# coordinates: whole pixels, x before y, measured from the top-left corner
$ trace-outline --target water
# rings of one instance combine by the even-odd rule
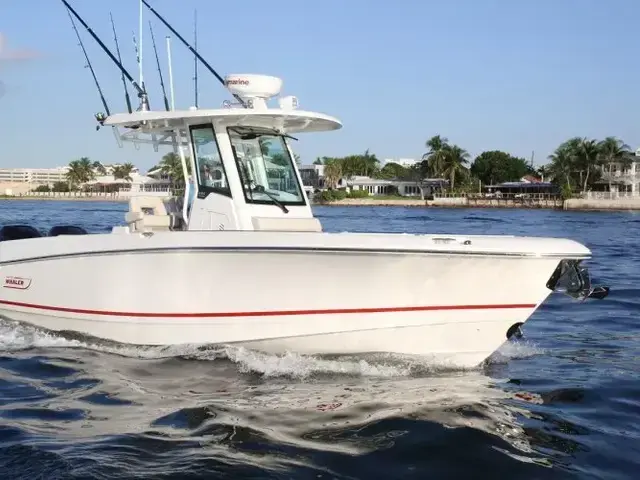
[[[629,213],[585,213],[546,211],[337,207],[314,208],[327,230],[485,234],[526,234],[570,237],[586,244],[596,255],[590,263],[595,282],[613,286],[607,300],[579,303],[554,294],[525,326],[525,341],[505,345],[484,369],[470,372],[439,372],[427,364],[391,356],[324,357],[270,356],[242,349],[181,347],[141,349],[76,337],[60,338],[0,319],[0,471],[5,479],[129,478],[294,478],[298,479],[493,478],[637,478],[640,466],[640,330],[638,326],[640,259],[637,244],[640,233],[640,215]],[[104,232],[123,221],[126,204],[71,202],[0,202],[0,223],[31,223],[44,230],[57,223],[76,223],[93,232]]]

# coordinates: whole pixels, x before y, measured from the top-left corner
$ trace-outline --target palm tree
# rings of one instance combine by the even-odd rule
[[[114,166],[113,171],[113,176],[116,180],[120,179],[124,180],[128,182],[132,182],[131,174],[135,168],[134,164],[128,163],[124,163],[126,164],[118,165]]]
[[[106,169],[102,164],[102,163],[98,161],[94,161],[92,164],[92,169],[100,175],[106,175],[107,173]]]
[[[554,180],[557,181],[561,179],[566,182],[567,191],[571,191],[571,181],[574,168],[574,163],[572,153],[569,149],[565,148],[561,145],[556,150],[553,154],[548,157],[551,162],[548,171]]]
[[[612,185],[612,168],[614,163],[626,163],[627,156],[630,151],[630,147],[621,140],[613,136],[609,136],[599,143],[600,152],[599,153],[601,163],[605,166],[608,175],[609,191],[611,191]]]
[[[269,156],[270,149],[271,143],[271,139],[263,137],[259,139],[259,144],[261,152],[263,156]]]
[[[343,175],[342,162],[338,159],[330,159],[325,162],[324,169],[324,175],[326,183],[330,189],[335,188]]]
[[[541,177],[541,179],[544,183],[546,177],[548,179],[549,176],[552,175],[552,171],[551,166],[547,164],[548,165],[542,165],[535,170],[535,174]]]
[[[586,192],[590,174],[596,169],[600,161],[600,151],[598,142],[592,139],[582,138],[575,152],[575,158],[576,164],[585,174],[581,191]]]
[[[161,173],[169,177],[173,186],[185,183],[184,173],[180,156],[173,152],[169,152],[163,156],[157,168],[159,168]],[[191,165],[189,159],[187,158],[187,171],[190,175]]]
[[[447,138],[439,135],[435,135],[426,142],[426,147],[429,149],[427,153],[423,155],[423,162],[426,161],[429,168],[430,172],[437,176],[441,175],[443,171],[444,152],[449,145]]]
[[[74,188],[91,180],[96,177],[93,170],[91,161],[86,156],[70,162],[68,168],[66,175],[70,188]]]
[[[379,167],[380,163],[378,159],[375,154],[371,154],[368,148],[361,157],[362,161],[363,170],[362,175],[372,177],[379,171]]]
[[[450,183],[450,188],[454,190],[456,177],[462,176],[468,173],[469,153],[457,145],[448,145],[441,150],[441,156],[440,165],[442,176],[449,177]]]

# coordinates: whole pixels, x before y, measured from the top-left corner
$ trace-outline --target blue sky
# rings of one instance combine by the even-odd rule
[[[623,139],[634,149],[640,146],[640,68],[640,35],[637,28],[640,6],[638,0],[395,0],[333,0],[311,1],[289,0],[226,2],[203,0],[149,0],[152,5],[186,38],[192,39],[193,9],[198,9],[199,51],[220,73],[264,73],[284,78],[283,93],[296,95],[303,109],[323,112],[338,117],[344,125],[341,131],[302,135],[294,147],[306,164],[319,156],[342,156],[370,149],[380,158],[419,157],[425,150],[425,140],[439,133],[469,151],[473,158],[484,150],[500,149],[527,158],[535,151],[535,164],[545,163],[547,155],[563,140],[575,135],[599,138],[612,134]],[[4,53],[28,49],[39,53],[35,59],[0,59],[0,79],[4,92],[0,100],[0,167],[47,167],[65,164],[83,155],[107,163],[130,161],[146,170],[162,156],[149,146],[118,148],[109,128],[96,132],[93,114],[103,109],[63,4],[56,0],[3,0],[0,5],[0,31],[5,38]],[[113,13],[126,66],[137,79],[132,37],[138,22],[137,0],[68,0],[110,48],[113,44],[108,12]],[[77,24],[113,112],[125,110],[118,71],[89,35]],[[163,108],[148,27],[151,18],[166,79],[165,27],[145,9],[144,70],[153,108]],[[172,47],[177,106],[186,108],[193,103],[192,55],[173,37]],[[200,67],[200,105],[215,108],[230,96],[214,77]]]

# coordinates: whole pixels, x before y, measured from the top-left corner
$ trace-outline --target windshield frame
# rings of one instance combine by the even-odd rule
[[[195,184],[197,188],[197,197],[201,199],[205,198],[212,193],[232,198],[232,194],[223,158],[221,153],[216,131],[212,123],[203,123],[189,126],[189,135],[191,146],[192,161],[191,166],[194,171]],[[222,175],[227,186],[222,188],[209,185],[206,184],[202,177],[200,156],[198,154],[198,146],[195,140],[194,131],[207,131],[208,129],[212,135],[211,139],[215,145],[215,150],[218,158],[217,163],[219,163],[222,170]]]
[[[236,168],[239,178],[246,203],[250,204],[269,205],[278,205],[278,203],[285,206],[307,206],[307,200],[299,174],[290,151],[289,146],[286,140],[288,136],[274,129],[254,126],[243,126],[235,125],[226,127],[227,133],[232,150]],[[240,166],[241,160],[238,155],[234,143],[234,138],[236,139],[243,133],[238,130],[244,130],[248,133],[253,133],[259,137],[269,137],[280,142],[287,165],[285,167],[293,176],[292,180],[295,184],[300,200],[289,200],[278,198],[278,192],[284,191],[267,188],[267,192],[276,196],[277,202],[269,198],[261,199],[256,199],[254,195],[266,195],[259,192],[252,192],[249,185],[245,185],[245,172]],[[266,157],[261,153],[263,163]]]

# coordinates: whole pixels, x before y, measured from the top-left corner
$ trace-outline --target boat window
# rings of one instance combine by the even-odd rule
[[[191,142],[192,140],[196,169],[196,174],[198,185],[198,198],[204,198],[210,193],[215,193],[227,196],[231,196],[231,194],[226,174],[213,128],[211,124],[190,126]]]
[[[306,201],[298,180],[293,162],[283,136],[272,130],[253,127],[229,127],[228,132],[247,203],[286,205],[305,205]]]

